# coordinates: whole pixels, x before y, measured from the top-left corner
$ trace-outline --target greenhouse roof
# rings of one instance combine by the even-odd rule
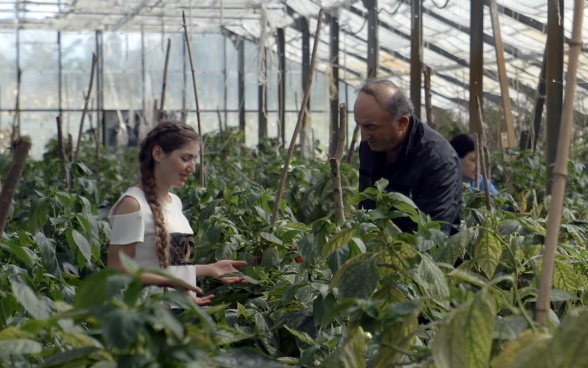
[[[296,26],[296,18],[303,17],[309,19],[311,37],[316,28],[319,8],[324,7],[329,14],[338,16],[340,32],[339,78],[352,85],[357,85],[366,77],[367,33],[367,10],[362,1],[344,0],[180,0],[172,1],[150,0],[23,0],[0,2],[0,28],[9,29],[21,28],[69,31],[92,30],[127,32],[176,32],[180,31],[184,11],[192,33],[229,31],[276,50],[275,29],[285,28],[286,57],[300,63],[302,50],[302,37]],[[464,105],[469,100],[470,20],[470,0],[423,0],[423,13],[424,64],[433,69],[433,104],[443,108],[453,108]],[[498,0],[499,17],[511,97],[516,104],[524,105],[536,92],[546,40],[547,0]],[[404,88],[408,88],[410,77],[411,0],[378,0],[379,29],[379,76],[388,77]],[[489,9],[484,7],[484,98],[497,104],[500,100],[500,87],[492,27]],[[583,111],[588,100],[588,57],[582,52],[578,74],[577,108]],[[317,69],[328,73],[329,61],[329,25],[324,23],[318,53]],[[563,9],[566,42],[571,34],[573,2],[567,0]],[[588,21],[584,21],[584,35],[588,35]]]

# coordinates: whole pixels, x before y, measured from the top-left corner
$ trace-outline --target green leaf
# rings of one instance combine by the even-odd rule
[[[416,271],[413,276],[415,282],[419,285],[424,292],[424,294],[443,307],[448,308],[449,306],[449,299],[450,293],[448,284],[444,274],[431,258],[426,254],[421,254],[421,261]]]
[[[566,315],[562,321],[560,328],[556,332],[553,339],[556,345],[551,348],[555,350],[554,355],[558,361],[557,367],[586,367],[586,353],[588,350],[588,331],[586,327],[588,324],[588,311],[584,309],[572,311]]]
[[[350,260],[344,264],[331,281],[331,286],[335,281],[342,298],[367,298],[374,292],[378,284],[380,277],[375,257],[373,255],[365,260],[355,261],[355,259],[367,254],[362,255]]]
[[[526,348],[538,342],[539,341],[549,339],[549,335],[536,333],[531,330],[526,330],[515,340],[508,342],[499,355],[492,360],[491,368],[509,368],[517,356],[520,356]],[[535,368],[538,366],[534,365],[531,367]]]
[[[502,254],[502,247],[500,241],[495,234],[485,229],[482,229],[479,237],[473,251],[474,259],[479,269],[486,275],[488,279],[492,279]]]
[[[0,248],[5,250],[12,254],[21,261],[27,266],[31,268],[33,267],[33,259],[36,258],[35,253],[26,248],[22,247],[22,246],[13,242],[6,243],[0,243]]]
[[[275,356],[279,350],[279,340],[276,335],[269,327],[263,315],[259,312],[255,312],[255,329],[258,336],[261,340],[263,346],[271,356]]]
[[[95,347],[86,346],[88,347],[76,348],[62,352],[49,356],[45,360],[45,367],[61,367],[68,363],[85,358],[97,351],[98,349]]]
[[[445,318],[435,338],[432,349],[435,365],[439,368],[488,368],[491,353],[495,314],[494,305],[485,292],[481,291],[471,300],[459,306],[453,314]]]
[[[434,258],[436,262],[446,263],[451,265],[455,264],[456,260],[463,255],[467,247],[474,237],[476,232],[472,227],[468,229],[460,232],[448,238],[445,246],[440,246],[437,250],[435,254]]]
[[[111,269],[105,269],[90,276],[84,280],[77,290],[74,302],[74,308],[83,309],[101,305],[106,301],[106,281],[110,275],[119,274],[121,272]]]
[[[114,348],[121,349],[126,349],[136,342],[139,334],[143,328],[146,316],[140,312],[129,310],[125,310],[112,306],[103,307],[96,311],[96,316],[101,320],[102,330],[106,339]]]
[[[29,332],[14,326],[9,326],[4,329],[0,331],[0,340],[6,340],[27,339],[33,339],[35,336]]]
[[[261,238],[270,243],[278,245],[282,245],[283,243],[281,239],[270,233],[265,232],[261,232],[260,235]]]
[[[40,250],[42,259],[44,264],[44,268],[48,271],[53,275],[58,277],[62,274],[56,257],[55,244],[53,240],[48,238],[42,233],[38,232],[33,239],[36,244]]]
[[[80,233],[74,229],[66,229],[66,238],[70,248],[74,253],[77,249],[81,253],[87,262],[90,263],[92,259],[92,252],[90,244],[86,238]]]
[[[326,358],[319,367],[332,368],[366,368],[366,348],[364,332],[360,327],[350,327],[350,328],[343,344]]]
[[[322,250],[322,257],[326,258],[338,249],[345,245],[347,245],[352,238],[354,237],[355,233],[355,229],[345,229],[333,235],[325,245]]]
[[[279,265],[280,259],[279,253],[276,247],[269,247],[264,251],[262,255],[262,259],[260,265],[267,268],[276,267]]]
[[[318,345],[307,333],[299,331],[297,331],[285,325],[284,326],[286,330],[287,330],[293,335],[305,343],[312,346],[318,346]]]
[[[572,266],[571,264],[560,259],[556,259],[554,264],[553,277],[553,286],[562,290],[567,291],[572,293],[576,293],[579,289],[584,288],[586,284],[582,277],[578,273]]]
[[[14,296],[30,315],[36,319],[43,320],[49,318],[51,307],[47,304],[46,300],[39,297],[28,284],[16,278],[11,278],[10,283],[11,281],[12,291]]]
[[[284,363],[271,359],[257,352],[243,348],[238,348],[229,350],[213,358],[216,361],[222,364],[222,367],[256,368],[284,368]]]
[[[27,339],[17,339],[13,340],[4,340],[0,341],[0,356],[5,355],[28,354],[37,354],[41,353],[42,349],[42,344],[38,341]]]
[[[49,217],[49,205],[46,198],[35,198],[31,203],[28,216],[30,232],[35,233],[39,231],[43,227],[47,221]]]
[[[404,317],[401,321],[383,329],[382,333],[381,344],[376,358],[376,362],[373,368],[386,368],[401,361],[401,359],[406,355],[399,353],[399,349],[406,351],[416,342],[415,333],[418,326],[418,319],[419,309],[417,309],[411,314]]]

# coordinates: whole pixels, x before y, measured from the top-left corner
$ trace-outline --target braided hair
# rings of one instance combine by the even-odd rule
[[[155,241],[160,267],[165,269],[168,265],[169,255],[169,240],[161,205],[157,199],[155,188],[156,184],[154,173],[155,161],[153,157],[153,148],[159,146],[166,155],[182,147],[186,144],[192,142],[196,142],[200,143],[200,137],[190,126],[179,121],[162,121],[150,131],[140,145],[140,150],[138,158],[140,163],[141,183],[148,203],[153,214],[156,231]]]

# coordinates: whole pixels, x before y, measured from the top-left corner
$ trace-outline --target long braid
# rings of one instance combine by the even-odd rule
[[[156,183],[154,173],[155,162],[152,151],[155,146],[159,146],[166,154],[178,149],[188,142],[193,141],[201,142],[199,136],[194,132],[193,128],[183,123],[176,121],[163,121],[151,130],[141,144],[141,149],[139,153],[140,168],[141,174],[141,183],[148,203],[153,214],[156,233],[155,242],[160,268],[166,269],[169,263],[169,249],[170,243],[161,204],[158,200],[156,192]]]
[[[152,174],[147,177],[142,177],[141,181],[146,198],[152,211],[156,230],[155,243],[160,266],[163,269],[167,268],[169,259],[169,241],[167,229],[165,223],[165,219],[162,211],[162,207],[157,198],[155,191],[155,179]]]

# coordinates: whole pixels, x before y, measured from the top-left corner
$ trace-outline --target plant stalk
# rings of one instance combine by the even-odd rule
[[[479,139],[478,133],[473,133],[475,137],[475,142],[476,160],[475,181],[475,189],[479,191],[480,185],[480,159],[483,152],[480,148]]]
[[[342,160],[344,148],[345,140],[346,104],[343,103],[339,105],[339,124],[338,139],[336,149],[334,156],[329,158],[329,162],[331,170],[331,176],[333,184],[334,203],[335,213],[335,219],[340,223],[344,223],[345,219],[344,210],[344,205],[342,191],[340,171],[340,165]]]
[[[347,158],[347,164],[351,164],[353,159],[355,147],[359,134],[359,129],[360,129],[359,125],[356,125],[353,134],[352,140],[349,147]]]
[[[88,93],[86,94],[85,99],[84,108],[82,113],[78,136],[76,148],[72,161],[76,162],[79,158],[79,155],[82,137],[85,118],[88,112],[89,102],[91,97],[91,93],[93,88],[95,72],[97,63],[97,57],[94,52],[92,59],[92,63],[90,80],[88,89]]]
[[[191,46],[184,12],[182,12],[184,33],[186,42],[187,52],[189,57],[193,86],[196,108],[197,119],[198,133],[201,139],[200,150],[200,183],[201,187],[205,187],[205,179],[204,172],[205,168],[204,163],[204,140],[202,134],[201,121],[200,108],[197,89],[197,85],[195,68],[191,50]]]
[[[6,226],[8,215],[16,190],[19,181],[21,177],[28,154],[31,147],[31,141],[27,136],[14,141],[14,154],[11,165],[0,195],[0,237],[1,237]]]
[[[316,57],[320,36],[320,32],[322,24],[324,9],[321,8],[318,15],[317,24],[317,28],[315,34],[312,54],[306,83],[301,107],[299,111],[298,119],[292,137],[278,186],[270,224],[270,227],[273,227],[277,219],[279,206],[283,193],[288,171],[290,161],[292,157],[298,135],[305,117],[306,109],[310,95],[310,91],[312,83],[316,61]]]
[[[162,121],[164,117],[166,92],[167,78],[169,61],[171,46],[171,39],[168,39],[166,51],[166,55],[165,59],[163,79],[161,95],[160,102],[159,115],[157,120]]]
[[[543,256],[542,269],[539,282],[539,289],[535,312],[535,319],[540,325],[545,325],[547,320],[547,314],[551,297],[552,282],[555,258],[561,220],[568,171],[567,166],[569,156],[571,132],[573,126],[574,104],[578,65],[578,60],[582,45],[582,28],[585,0],[574,0],[574,14],[571,43],[569,48],[568,65],[568,79],[566,85],[565,96],[560,128],[559,139],[555,164],[553,172],[552,197],[548,218],[546,241]]]

